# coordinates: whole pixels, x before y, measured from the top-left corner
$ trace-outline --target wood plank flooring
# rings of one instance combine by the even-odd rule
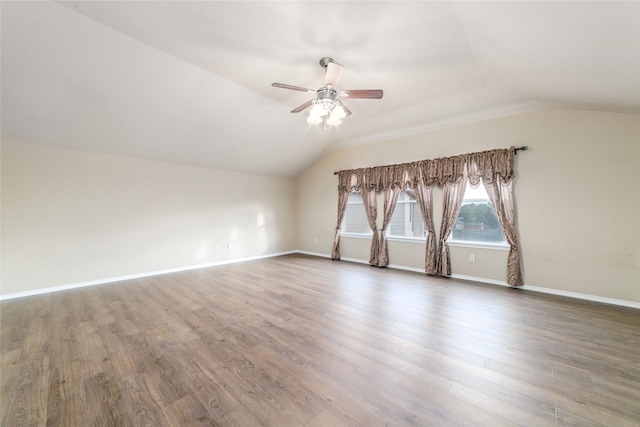
[[[640,314],[638,310],[420,274],[299,255],[291,255],[5,301],[0,304],[0,421],[2,426],[474,426],[640,426]]]

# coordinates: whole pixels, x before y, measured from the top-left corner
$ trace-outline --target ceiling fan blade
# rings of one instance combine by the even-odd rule
[[[305,103],[292,110],[291,113],[297,113],[302,111],[308,108],[313,104],[315,100],[310,100]]]
[[[340,64],[334,62],[330,62],[326,65],[325,78],[325,86],[330,85],[335,89],[337,86],[342,74],[344,67]]]
[[[278,83],[274,83],[276,82],[272,83],[272,86],[275,87],[293,90],[305,92],[310,92],[314,93],[317,91],[312,89],[306,88],[286,84]]]
[[[374,90],[346,90],[340,91],[339,96],[341,97],[356,98],[377,99],[381,99],[383,96],[383,90],[379,89]]]

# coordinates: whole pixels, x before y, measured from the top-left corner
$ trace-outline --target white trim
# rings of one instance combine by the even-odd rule
[[[321,257],[324,258],[331,258],[331,256],[327,254],[313,252],[300,250],[297,250],[292,252],[306,255]]]
[[[453,278],[472,281],[503,286],[525,290],[568,297],[572,298],[597,302],[640,309],[640,303],[631,301],[598,296],[596,295],[586,294],[543,287],[528,285],[521,287],[512,286],[503,281],[482,278],[471,276],[453,274],[449,277]]]
[[[425,270],[423,267],[422,269],[413,267],[398,265],[394,264],[390,264],[386,267],[401,270],[408,271],[425,274]]]
[[[579,299],[633,308],[640,309],[640,303],[631,301],[610,298],[587,294],[573,292],[535,286],[527,285],[523,287],[515,287],[510,285],[504,281],[457,274],[452,274],[450,278],[472,281],[476,282],[520,289],[549,294],[564,296]],[[408,271],[426,274],[424,269],[392,264],[388,264],[388,268]],[[368,261],[361,259],[341,257],[341,260],[349,262],[364,264],[368,264]],[[329,258],[329,256],[323,254],[319,254],[302,251],[295,252]]]
[[[451,274],[449,277],[456,279],[471,281],[483,283],[508,287],[513,287],[504,281],[477,277],[457,274]],[[520,286],[516,288],[521,288]],[[528,290],[528,285],[527,288]]]
[[[341,260],[349,262],[357,263],[361,264],[365,264],[369,265],[369,264],[368,260],[359,259],[353,258],[341,257],[340,261]]]
[[[504,281],[479,277],[456,274],[452,274],[450,277],[456,279],[472,281],[482,283],[496,285],[518,289],[563,296],[579,299],[633,308],[640,309],[640,303],[631,301],[604,297],[549,288],[527,285],[520,287],[515,287],[510,285]],[[408,271],[426,274],[423,269],[393,264],[389,264],[388,268]],[[367,260],[353,258],[341,257],[342,261],[352,262],[362,264],[368,264]],[[331,258],[327,255],[303,251],[299,250],[294,252],[320,257]]]
[[[360,234],[344,232],[341,232],[339,237],[357,238],[360,239],[372,239],[373,235],[374,234]]]
[[[425,273],[423,269],[399,265],[390,264],[386,267],[389,268],[407,271],[421,273]],[[352,262],[361,264],[365,264],[369,265],[369,261],[360,259],[353,258],[349,258],[341,257],[342,262],[343,261]]]
[[[331,255],[299,250],[292,250],[283,252],[217,262],[157,271],[116,277],[45,288],[0,295],[0,301],[61,291],[91,286],[106,284],[128,280],[165,274],[229,264],[238,263],[246,261],[268,258],[297,253],[329,259]],[[550,294],[585,300],[640,309],[640,303],[631,301],[604,297],[530,285],[516,288],[530,291]],[[504,281],[457,274],[451,274],[451,278],[515,288],[509,285]],[[412,267],[390,264],[388,268],[408,271],[425,274],[424,270]],[[368,260],[342,257],[342,261],[351,262],[368,265]]]
[[[457,240],[459,241],[447,241],[445,242],[448,246],[453,247],[459,247],[474,248],[495,250],[508,251],[511,247],[507,244],[493,243],[479,242],[467,241],[463,241]]]
[[[536,286],[527,285],[526,290],[563,296],[574,298],[615,305],[628,307],[638,309],[640,309],[640,303],[631,301],[611,298],[587,294],[573,292],[541,287]]]
[[[495,244],[482,242],[464,241],[447,241],[446,244],[453,247],[461,247],[508,251],[510,248],[508,244]],[[426,244],[426,238],[414,238],[398,236],[387,236],[384,238],[389,241],[415,243]],[[341,232],[340,237],[363,239],[371,239],[373,234],[360,234]]]
[[[384,238],[388,241],[396,241],[400,242],[417,243],[426,244],[426,238],[416,238],[400,236],[388,236],[388,235]]]
[[[156,271],[115,277],[76,283],[64,285],[42,288],[31,290],[0,295],[0,301],[44,294],[62,291],[79,288],[106,284],[128,280],[191,270],[204,268],[247,261],[268,258],[296,253],[296,250],[283,252],[256,256],[196,265]]]

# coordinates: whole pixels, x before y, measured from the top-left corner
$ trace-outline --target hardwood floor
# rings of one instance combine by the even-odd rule
[[[0,418],[2,426],[258,426],[374,426],[438,425],[498,426],[519,425],[640,426],[640,312],[636,310],[524,291],[299,255],[290,255],[1,302]]]

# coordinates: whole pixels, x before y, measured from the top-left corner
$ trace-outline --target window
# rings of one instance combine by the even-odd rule
[[[461,208],[455,225],[451,235],[448,241],[455,242],[486,243],[491,244],[502,245],[506,244],[506,240],[484,186],[480,185],[474,189],[468,183],[467,186]]]
[[[361,193],[357,192],[351,192],[349,196],[341,229],[342,233],[366,235],[371,236],[372,232],[368,222],[362,199]]]
[[[387,228],[389,237],[415,238],[424,239],[426,235],[421,211],[418,206],[416,200],[414,190],[408,190],[399,194],[397,203],[390,222]]]

